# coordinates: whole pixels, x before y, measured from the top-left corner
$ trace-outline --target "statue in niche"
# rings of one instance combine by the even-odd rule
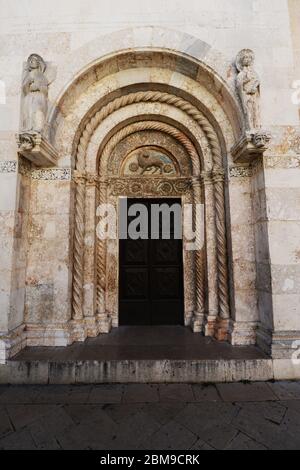
[[[260,124],[259,95],[260,97],[260,80],[254,69],[254,61],[255,57],[253,51],[249,49],[243,49],[238,54],[236,60],[236,66],[238,73],[236,82],[237,88],[242,105],[244,114],[247,122],[247,130],[252,130],[258,128]]]
[[[48,104],[48,87],[50,82],[45,72],[47,67],[42,57],[37,54],[32,54],[28,57],[27,61],[23,83],[22,87],[23,91],[23,95],[22,122],[21,127],[22,132],[33,133],[42,133],[45,124]]]

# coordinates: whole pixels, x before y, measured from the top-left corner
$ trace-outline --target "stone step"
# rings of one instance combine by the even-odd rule
[[[211,359],[191,360],[187,359],[175,360],[166,359],[152,360],[85,360],[59,361],[53,360],[49,361],[43,360],[10,360],[4,365],[0,365],[0,384],[81,384],[122,383],[207,383],[249,381],[264,381],[273,379],[273,364],[271,359],[263,358],[261,359]]]

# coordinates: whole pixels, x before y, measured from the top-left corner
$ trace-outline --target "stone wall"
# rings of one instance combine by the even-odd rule
[[[0,4],[0,83],[5,86],[5,96],[0,103],[0,209],[1,253],[0,276],[0,330],[3,338],[0,342],[0,360],[27,344],[44,344],[44,338],[53,337],[53,344],[62,345],[71,341],[64,327],[71,317],[73,205],[74,192],[71,181],[72,143],[81,120],[96,102],[110,93],[118,93],[118,88],[151,82],[180,88],[211,108],[223,133],[228,182],[226,193],[231,302],[233,329],[231,341],[235,344],[254,342],[258,325],[258,344],[281,360],[290,358],[292,343],[300,338],[300,185],[299,181],[300,153],[299,107],[296,81],[300,79],[299,21],[300,7],[298,0],[249,0],[153,1],[148,4],[131,0],[103,2],[77,0],[45,4],[35,0],[28,0],[20,6],[20,2],[13,0],[8,3],[3,0]],[[239,132],[239,119],[220,84],[191,68],[189,80],[184,75],[184,63],[176,70],[164,70],[153,63],[150,69],[130,57],[131,69],[120,62],[107,63],[107,71],[102,63],[91,72],[89,65],[121,50],[156,48],[178,51],[204,63],[226,82],[234,100],[238,101],[235,86],[235,56],[243,47],[254,49],[256,57],[255,65],[261,81],[261,125],[273,134],[270,146],[264,157],[251,166],[236,166],[229,152]],[[49,137],[59,150],[58,168],[45,170],[34,168],[18,157],[15,135],[19,131],[23,63],[32,52],[40,54],[53,67],[53,81],[49,87]],[[158,110],[169,118],[171,114],[165,105]],[[194,89],[194,80],[199,80],[203,90]],[[204,89],[210,90],[216,99],[206,96]],[[36,324],[42,324],[44,330],[35,331]],[[23,334],[24,320],[29,333]]]

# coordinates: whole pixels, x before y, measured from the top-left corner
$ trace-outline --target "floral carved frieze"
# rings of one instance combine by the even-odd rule
[[[17,168],[17,161],[11,160],[13,161],[1,161],[0,164],[0,173],[15,173]]]
[[[191,180],[187,178],[161,179],[157,178],[149,178],[145,179],[139,178],[110,178],[108,181],[108,185],[109,193],[114,196],[132,196],[130,197],[150,195],[167,196],[178,196],[187,193],[191,188]]]
[[[229,170],[229,176],[232,177],[251,177],[253,173],[252,168],[251,166],[237,166],[235,167],[231,167]]]
[[[51,169],[38,169],[32,170],[31,174],[31,178],[37,180],[44,180],[49,181],[53,180],[57,181],[69,181],[71,178],[71,169],[67,168],[55,168]]]

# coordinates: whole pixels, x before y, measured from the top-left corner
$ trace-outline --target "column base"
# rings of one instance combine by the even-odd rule
[[[196,312],[194,312],[191,321],[191,327],[193,332],[195,333],[199,333],[203,332],[204,320],[204,313]]]
[[[215,333],[217,318],[216,316],[208,315],[205,320],[204,331],[205,336],[210,337],[214,337]]]
[[[104,314],[97,314],[97,320],[99,331],[99,333],[106,334],[110,333],[110,332],[112,328],[112,319],[110,315],[106,313],[102,313]]]
[[[229,339],[229,333],[230,319],[225,319],[217,318],[215,325],[214,336],[218,341],[228,341]]]
[[[0,364],[5,364],[8,359],[15,355],[23,349],[26,345],[26,341],[25,326],[21,325],[10,332],[0,332]]]
[[[256,343],[257,322],[241,322],[231,321],[229,328],[229,338],[230,342],[233,346],[237,345],[238,346],[255,345]]]

